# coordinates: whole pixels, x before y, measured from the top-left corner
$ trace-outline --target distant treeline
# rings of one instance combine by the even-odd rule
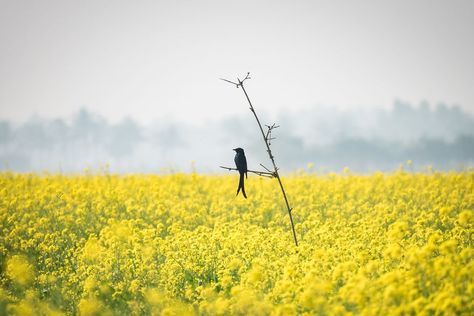
[[[70,120],[60,119],[49,120],[35,117],[21,124],[14,124],[4,120],[0,122],[0,168],[18,171],[81,171],[87,167],[95,168],[108,163],[112,172],[159,172],[165,170],[188,171],[192,168],[202,172],[220,172],[218,166],[224,164],[233,165],[233,147],[244,147],[251,168],[268,161],[256,126],[249,113],[203,124],[190,125],[161,119],[150,125],[144,126],[127,117],[115,125],[83,108]],[[308,110],[280,114],[274,118],[281,127],[275,131],[274,150],[279,166],[288,171],[305,167],[309,163],[314,163],[316,170],[339,171],[346,166],[355,171],[392,170],[409,160],[413,161],[413,168],[420,169],[428,165],[440,170],[457,169],[474,166],[474,117],[455,106],[451,108],[441,103],[433,107],[425,102],[416,107],[397,100],[391,110],[365,110],[339,111],[326,107],[318,107]],[[263,112],[262,118],[270,117]]]

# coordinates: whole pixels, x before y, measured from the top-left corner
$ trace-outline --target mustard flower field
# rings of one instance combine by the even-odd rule
[[[294,174],[283,178],[293,212],[299,247],[294,246],[288,215],[276,180],[251,176],[246,183],[248,199],[235,195],[238,175],[204,176],[196,174],[150,175],[127,175],[95,174],[69,175],[0,173],[0,314],[17,315],[312,315],[384,315],[388,314],[421,315],[474,314],[474,171],[461,172],[443,173],[434,172],[414,173],[401,171],[368,175],[353,175],[349,172],[337,175]]]

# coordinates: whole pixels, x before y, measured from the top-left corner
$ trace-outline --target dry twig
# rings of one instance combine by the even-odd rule
[[[256,174],[260,176],[262,176],[272,178],[274,177],[274,173],[270,172],[272,171],[266,172],[250,170],[247,170],[248,172]],[[236,168],[227,167],[223,166],[220,166],[220,168],[226,169],[230,171],[238,171],[238,169]]]
[[[234,85],[238,88],[241,87],[249,104],[251,112],[253,113],[259,127],[266,146],[269,157],[273,165],[274,171],[271,171],[267,168],[261,164],[260,165],[269,172],[251,171],[249,169],[249,172],[255,173],[261,176],[267,176],[273,177],[277,179],[281,189],[285,202],[289,216],[292,231],[294,240],[296,247],[298,244],[292,216],[292,209],[289,204],[287,196],[285,190],[278,172],[279,169],[276,165],[275,160],[270,147],[271,145],[271,140],[274,140],[275,138],[271,136],[273,130],[280,126],[274,124],[270,125],[266,125],[268,131],[265,133],[258,117],[247,93],[244,87],[244,82],[250,78],[250,73],[247,73],[246,77],[241,81],[238,77],[236,82],[221,78],[221,80],[225,81]],[[220,167],[230,170],[238,170],[234,168],[224,167]]]

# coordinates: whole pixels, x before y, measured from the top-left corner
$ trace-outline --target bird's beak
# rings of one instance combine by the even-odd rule
[[[233,148],[233,151],[237,151],[236,147],[234,150]]]

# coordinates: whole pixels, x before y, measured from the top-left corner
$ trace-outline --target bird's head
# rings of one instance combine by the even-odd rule
[[[234,148],[233,150],[237,153],[244,153],[244,150],[243,149],[239,147],[240,148]]]

